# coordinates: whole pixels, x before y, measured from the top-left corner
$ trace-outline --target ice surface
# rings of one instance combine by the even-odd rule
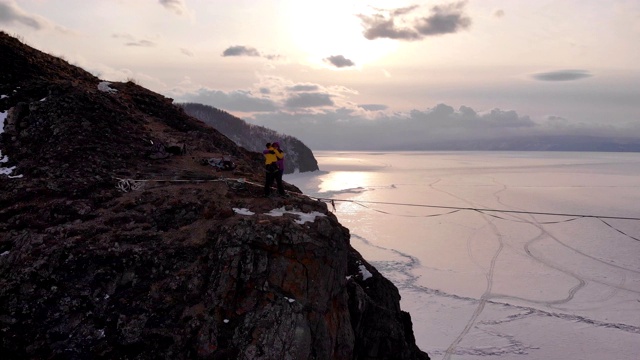
[[[640,218],[640,154],[631,153],[483,152],[438,152],[354,153],[318,152],[316,156],[322,172],[290,175],[285,178],[311,196],[353,201],[336,203],[336,213],[341,223],[350,229],[352,245],[401,290],[403,310],[411,312],[417,344],[435,359],[638,359],[640,349],[640,220],[605,219],[596,216]],[[447,207],[515,211],[511,213],[452,209]],[[567,214],[563,216],[520,213],[516,211]]]

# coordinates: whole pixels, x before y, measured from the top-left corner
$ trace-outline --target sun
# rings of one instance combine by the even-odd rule
[[[324,60],[332,56],[341,56],[353,62],[355,67],[359,67],[369,64],[394,51],[396,46],[394,42],[382,39],[374,40],[369,40],[364,37],[360,18],[357,16],[370,10],[360,1],[330,0],[314,2],[296,0],[288,3],[286,19],[288,23],[287,30],[289,36],[296,51],[302,54],[307,62],[318,65],[328,65]]]

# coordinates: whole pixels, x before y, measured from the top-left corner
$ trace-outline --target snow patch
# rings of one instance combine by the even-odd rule
[[[285,300],[286,300],[290,303],[292,303],[296,301],[296,300],[291,298],[285,297],[284,296]]]
[[[111,82],[103,81],[98,84],[98,90],[105,92],[113,93],[118,91],[115,89],[110,88],[109,85],[111,85]]]
[[[233,211],[238,214],[241,215],[254,215],[255,213],[249,210],[250,209],[242,208],[233,208]]]
[[[229,323],[229,319],[225,319],[222,321],[226,324]]]
[[[2,253],[1,252],[0,256],[5,256],[9,255],[10,252],[8,251],[6,251]]]
[[[10,178],[20,178],[24,175],[17,175],[11,176],[12,173],[15,168],[15,166],[7,168],[3,167],[2,166],[1,164],[6,163],[10,160],[8,158],[5,154],[3,157],[1,150],[0,149],[0,175],[6,175]],[[4,131],[5,120],[7,116],[7,112],[0,112],[0,133],[1,135]]]
[[[6,95],[0,95],[0,99],[8,98],[8,96]]]
[[[14,170],[15,170],[15,166],[13,166],[8,168],[0,167],[0,175],[6,175],[10,178],[20,178],[23,176],[21,175],[11,175]],[[7,162],[5,161],[1,161],[8,158],[6,156],[2,159],[0,159],[0,162]]]
[[[373,276],[371,272],[367,270],[365,266],[361,264],[359,267],[360,272],[363,281],[368,279],[372,277]]]
[[[1,150],[0,149],[0,175],[8,175],[10,179],[11,178],[19,178],[23,176],[21,175],[11,176],[11,174],[15,168],[15,166],[8,168],[2,167],[2,165],[1,164],[6,163],[10,160],[8,158],[5,154],[3,157]],[[5,120],[7,117],[7,112],[0,112],[0,133],[1,135],[4,131]]]
[[[325,217],[326,215],[322,213],[315,211],[310,213],[306,213],[299,211],[290,211],[285,209],[285,206],[280,208],[271,210],[270,212],[265,214],[265,215],[277,217],[282,216],[286,213],[297,215],[299,219],[294,221],[298,224],[303,224],[307,222],[314,222],[316,217]]]
[[[8,114],[6,113],[8,112],[0,112],[0,134],[4,132],[4,128],[5,120]]]

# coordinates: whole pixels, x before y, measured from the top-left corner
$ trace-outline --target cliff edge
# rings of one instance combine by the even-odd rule
[[[132,83],[107,83],[60,59],[37,51],[0,31],[0,112],[6,120],[0,142],[5,172],[0,172],[0,352],[4,359],[429,359],[415,344],[409,314],[400,310],[398,290],[349,246],[349,232],[323,204],[309,199],[288,183],[289,198],[262,198],[262,155],[244,150],[214,129],[186,114],[169,99]],[[201,160],[226,156],[234,159],[235,169],[224,171]]]

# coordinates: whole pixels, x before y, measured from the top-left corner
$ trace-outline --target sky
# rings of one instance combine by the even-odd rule
[[[179,102],[196,102],[222,109],[245,120],[298,138],[314,149],[324,149],[437,141],[455,141],[481,137],[551,134],[569,134],[640,137],[640,0],[469,0],[465,1],[339,0],[308,1],[234,0],[0,0],[0,29],[40,50],[58,56],[106,81],[132,81]]]

